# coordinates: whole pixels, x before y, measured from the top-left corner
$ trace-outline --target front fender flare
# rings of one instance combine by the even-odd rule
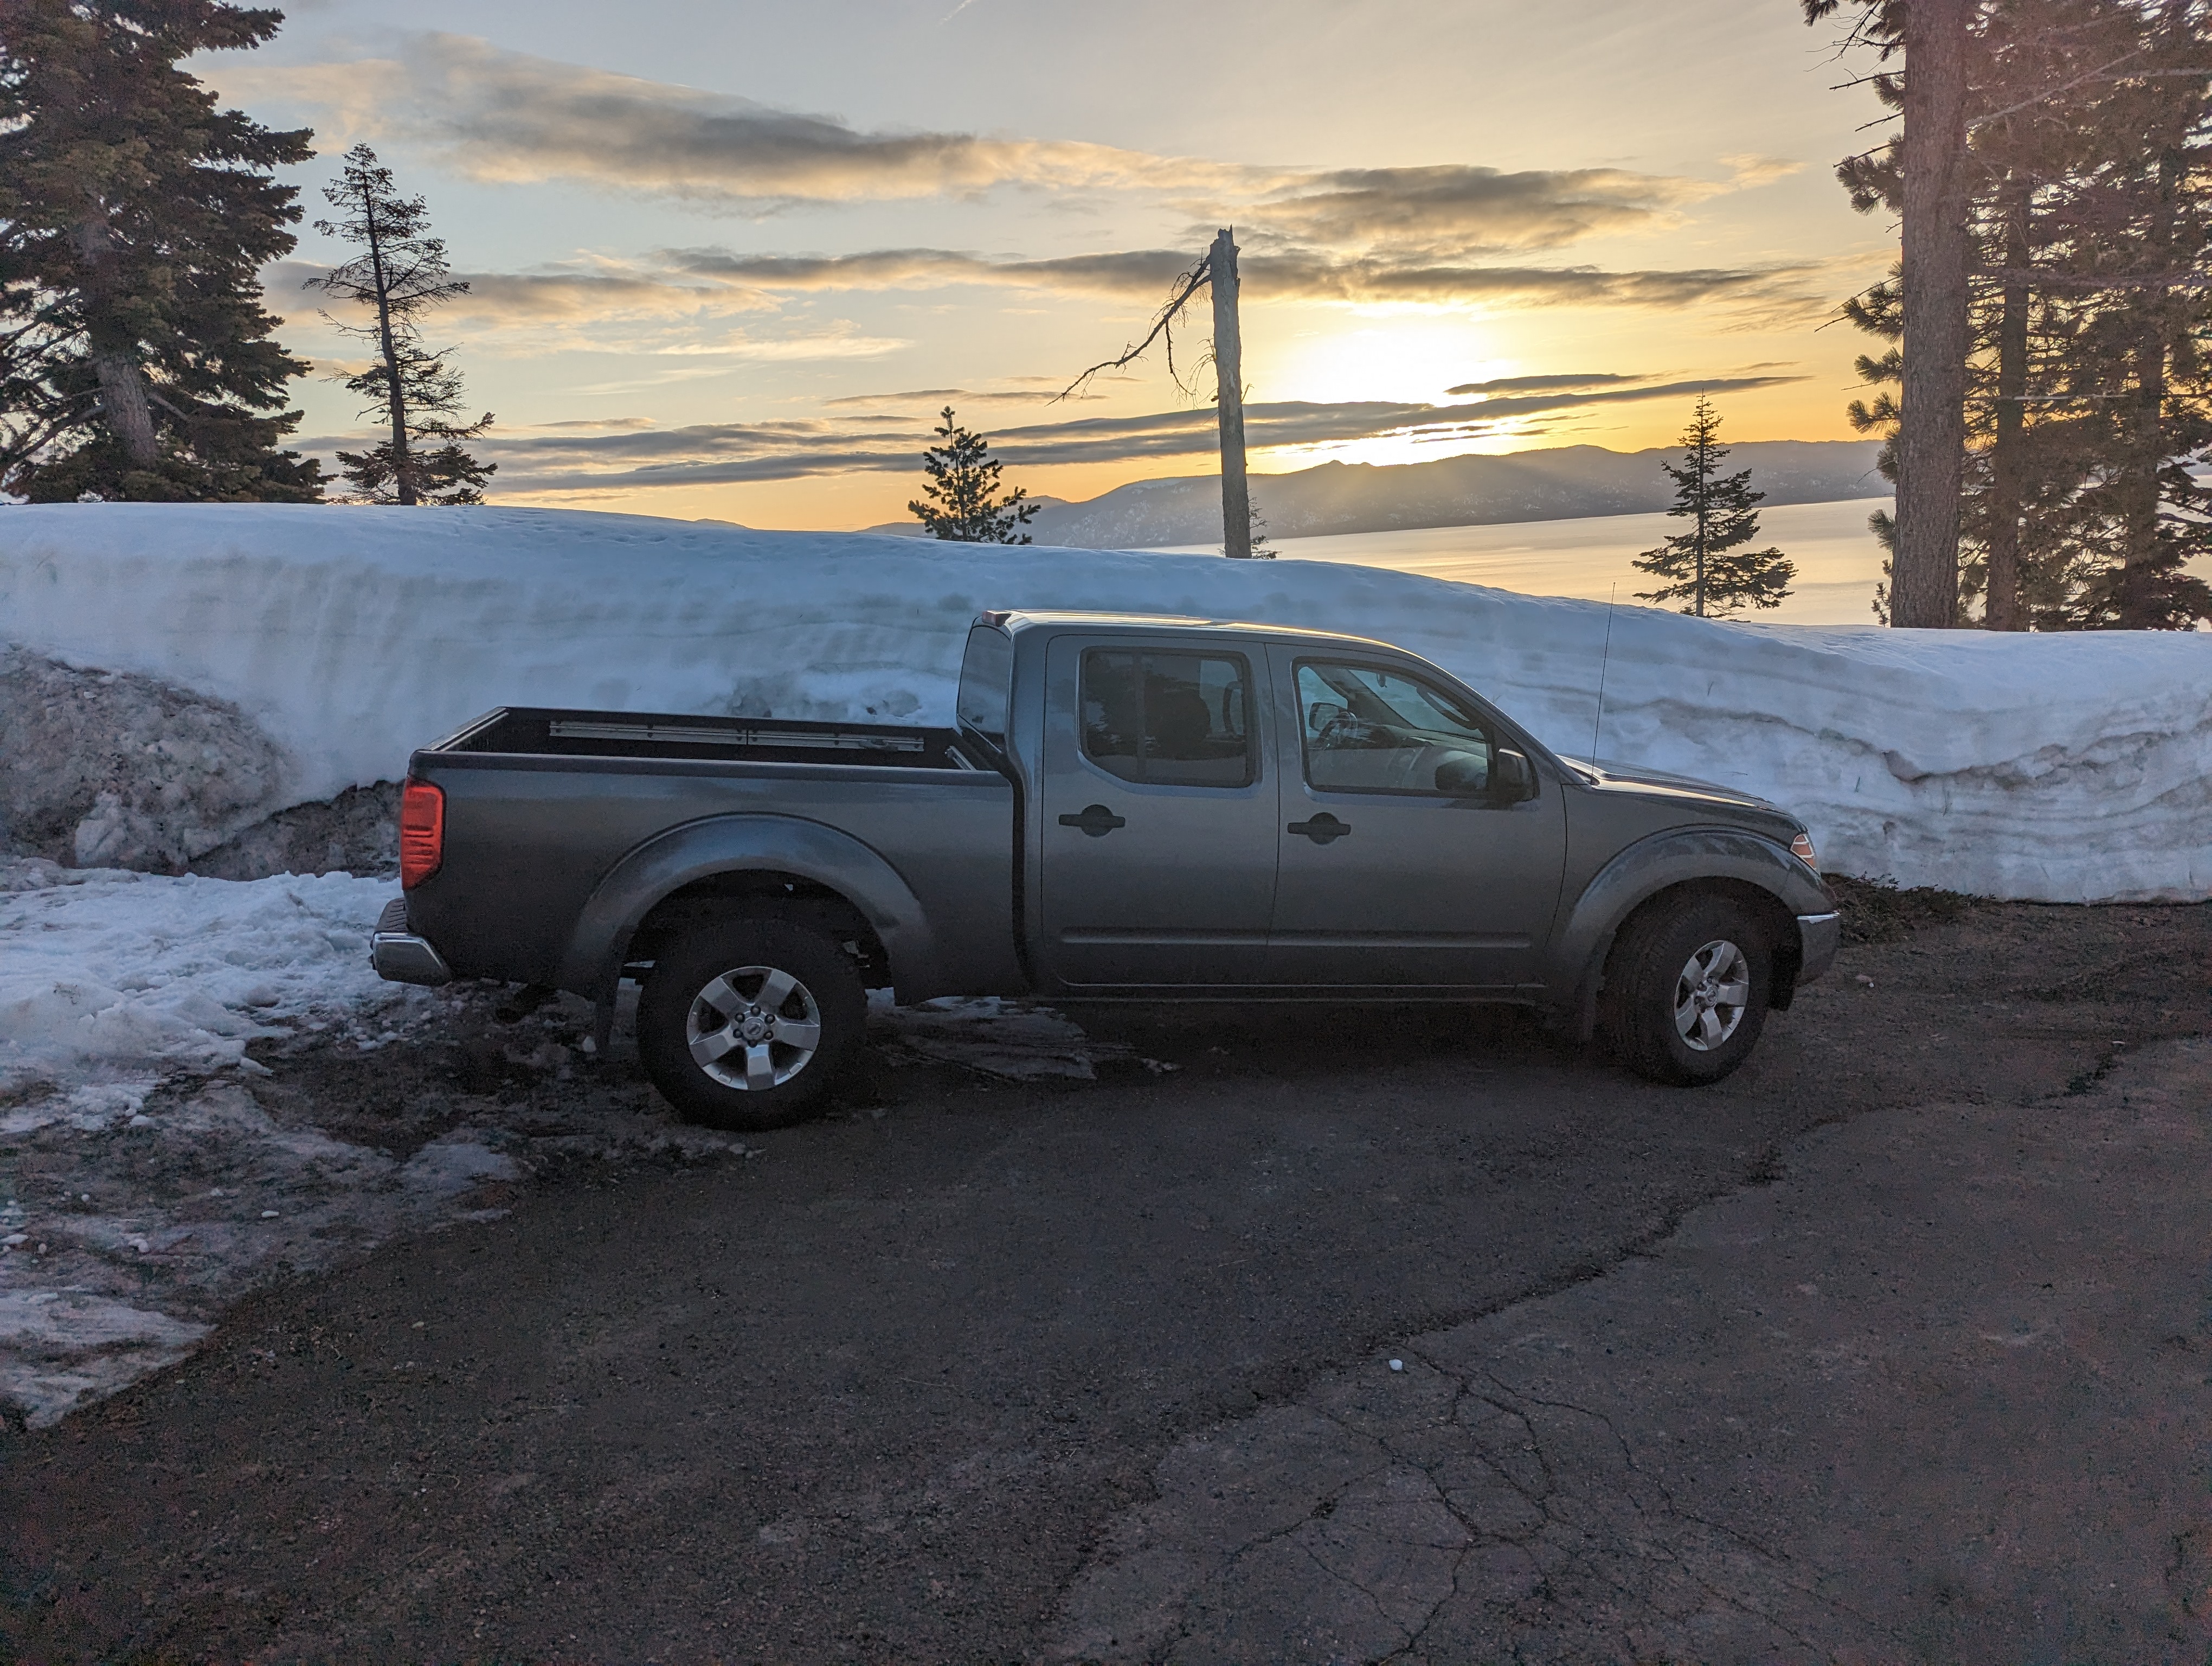
[[[1621,924],[1644,901],[1672,886],[1700,881],[1734,880],[1765,891],[1794,916],[1828,913],[1835,907],[1816,875],[1778,842],[1744,829],[1718,826],[1673,829],[1649,836],[1619,852],[1585,887],[1556,938],[1546,982],[1553,988],[1572,992],[1566,1010],[1581,1037],[1587,1039],[1593,1028],[1603,963]]]
[[[849,834],[805,818],[765,813],[708,817],[668,830],[632,850],[604,878],[586,903],[560,965],[560,986],[598,1000],[611,994],[635,929],[657,903],[685,886],[719,874],[750,870],[784,873],[823,885],[853,903],[873,927],[888,956],[895,983],[901,991],[933,987],[938,958],[934,939],[917,897],[883,856]]]

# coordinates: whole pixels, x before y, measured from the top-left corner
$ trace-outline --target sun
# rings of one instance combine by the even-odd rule
[[[1499,356],[1492,324],[1476,318],[1424,313],[1318,321],[1272,343],[1267,339],[1264,314],[1254,319],[1244,344],[1249,399],[1257,402],[1294,400],[1328,403],[1361,401],[1443,403],[1449,386],[1513,374],[1518,362]]]

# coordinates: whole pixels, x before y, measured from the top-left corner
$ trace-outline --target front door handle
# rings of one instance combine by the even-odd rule
[[[1316,844],[1325,846],[1339,837],[1348,836],[1352,830],[1348,823],[1341,822],[1328,812],[1323,812],[1307,821],[1288,824],[1288,832],[1309,837]]]
[[[1057,818],[1060,825],[1079,829],[1091,837],[1103,837],[1109,831],[1126,826],[1126,819],[1116,815],[1103,804],[1094,804],[1085,807],[1079,814],[1063,814]]]

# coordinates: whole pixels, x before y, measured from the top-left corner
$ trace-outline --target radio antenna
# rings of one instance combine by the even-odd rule
[[[1599,738],[1603,713],[1606,675],[1609,662],[1610,637],[1617,593],[1617,581],[1610,587],[1595,714],[1594,718],[1591,762],[1595,766],[1598,757]]]

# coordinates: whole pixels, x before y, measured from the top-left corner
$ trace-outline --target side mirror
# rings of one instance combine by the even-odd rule
[[[1307,714],[1308,733],[1317,734],[1346,716],[1348,709],[1344,704],[1331,702],[1317,701],[1310,705]]]
[[[1479,755],[1468,752],[1454,752],[1444,757],[1435,768],[1434,787],[1440,793],[1458,797],[1479,797],[1488,792],[1489,777],[1484,761]]]
[[[1499,749],[1494,751],[1490,786],[1494,804],[1510,806],[1535,797],[1536,787],[1534,774],[1527,757],[1515,750]]]

